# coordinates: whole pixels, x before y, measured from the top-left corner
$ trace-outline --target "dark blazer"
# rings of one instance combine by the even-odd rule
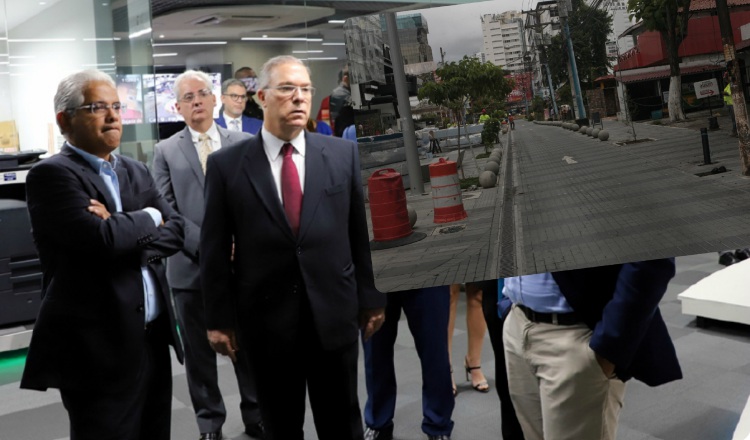
[[[27,176],[27,198],[33,233],[43,269],[43,300],[33,332],[21,384],[22,388],[44,390],[48,388],[125,390],[137,381],[146,343],[144,333],[145,320],[142,265],[146,264],[153,275],[162,296],[162,313],[168,313],[172,340],[178,359],[182,362],[182,349],[178,338],[162,260],[183,247],[183,221],[161,197],[145,165],[120,155],[117,169],[123,212],[116,212],[116,206],[103,180],[83,158],[66,145],[60,153],[35,165]],[[86,211],[91,199],[96,199],[106,206],[112,216],[105,221]],[[154,207],[162,213],[164,224],[157,228],[144,207]]]
[[[257,135],[261,128],[262,128],[263,122],[262,120],[255,118],[249,117],[243,114],[241,117],[242,123],[242,131],[250,134]],[[224,113],[221,111],[219,116],[215,121],[219,126],[223,128],[227,128],[226,122],[224,118]]]
[[[682,377],[681,369],[670,337],[658,306],[667,288],[668,283],[675,273],[674,258],[647,261],[558,272],[551,273],[574,312],[594,331],[589,345],[597,353],[615,364],[617,377],[626,381],[633,377],[653,387]]]
[[[154,152],[153,171],[154,179],[159,190],[169,204],[185,218],[185,242],[182,250],[168,259],[167,266],[167,278],[171,288],[200,290],[198,257],[200,233],[204,212],[204,187],[205,179],[196,148],[192,141],[189,129],[185,128],[167,139],[156,144]],[[218,128],[222,148],[250,137],[249,134]]]
[[[299,281],[303,282],[308,297],[314,325],[324,349],[335,349],[357,341],[359,309],[385,307],[386,295],[375,290],[357,147],[352,142],[312,133],[306,132],[305,181],[299,235],[295,238],[286,218],[263,146],[261,135],[209,155],[206,180],[206,211],[201,234],[201,275],[206,305],[208,329],[234,329],[235,306],[243,317],[259,302],[274,301],[301,288]],[[229,263],[233,237],[235,242],[234,271]],[[277,320],[268,317],[270,326]]]

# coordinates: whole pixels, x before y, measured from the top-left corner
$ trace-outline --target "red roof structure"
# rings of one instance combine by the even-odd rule
[[[670,68],[667,64],[646,72],[636,74],[626,75],[626,71],[622,71],[622,75],[618,74],[614,76],[617,80],[627,84],[638,82],[667,78],[670,76]],[[704,65],[682,67],[680,70],[681,75],[687,75],[720,70],[724,68],[722,65],[710,64],[706,64]]]
[[[715,0],[692,0],[690,6],[690,11],[693,12],[703,11],[716,9],[716,4]],[[727,0],[727,4],[729,8],[741,6],[750,6],[750,0]]]

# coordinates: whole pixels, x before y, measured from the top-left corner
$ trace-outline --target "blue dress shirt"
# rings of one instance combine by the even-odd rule
[[[566,313],[573,312],[572,308],[568,303],[551,274],[547,272],[538,274],[521,276],[506,278],[503,290],[503,294],[509,298],[514,304],[521,304],[539,313]]]
[[[122,212],[122,205],[120,196],[119,181],[115,169],[118,163],[118,159],[116,155],[110,155],[111,163],[78,148],[68,143],[69,146],[84,159],[85,159],[103,180],[115,202],[117,212]],[[146,266],[141,266],[141,270],[143,278],[145,313],[145,322],[148,323],[154,320],[159,314],[161,310],[156,289],[156,281]],[[160,225],[162,221],[162,215],[157,209],[149,207],[143,210],[150,214],[156,226]]]

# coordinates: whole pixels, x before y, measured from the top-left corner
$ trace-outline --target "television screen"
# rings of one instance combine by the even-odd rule
[[[115,77],[117,91],[119,99],[123,107],[121,113],[121,120],[124,125],[139,124],[144,122],[143,98],[142,89],[142,76],[138,74],[118,74]]]
[[[143,78],[146,106],[146,122],[153,123],[178,122],[183,121],[182,116],[178,112],[176,106],[176,97],[173,91],[174,80],[177,78],[178,74],[174,73],[160,73],[158,74],[144,74]],[[211,80],[213,85],[212,89],[214,94],[217,98],[221,96],[221,73],[207,73]],[[214,109],[213,118],[219,117],[219,104]]]

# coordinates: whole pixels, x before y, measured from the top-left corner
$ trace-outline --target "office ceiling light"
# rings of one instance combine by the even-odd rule
[[[30,38],[28,39],[8,39],[7,41],[11,43],[40,43],[61,42],[72,42],[77,40],[74,38]]]
[[[226,45],[228,41],[199,41],[195,42],[185,42],[163,43],[156,43],[151,46],[157,47],[170,46],[180,46],[203,45]]]
[[[343,42],[323,42],[322,45],[325,46],[343,46],[346,44]]]
[[[136,32],[129,34],[129,39],[134,39],[150,33],[151,33],[153,28],[149,27]]]
[[[333,24],[343,24],[347,21],[345,20],[328,20],[328,23]]]
[[[295,50],[297,51],[292,51],[293,54],[312,53],[323,53],[323,50]]]
[[[84,38],[83,41],[118,41],[122,40],[118,37],[110,37],[106,38]]]
[[[179,54],[175,52],[173,53],[155,53],[151,56],[156,57],[165,57],[176,56]]]
[[[332,60],[336,60],[339,58],[335,57],[309,57],[308,60],[313,61]]]
[[[294,37],[270,37],[265,36],[261,37],[242,37],[241,40],[244,41],[287,41],[294,42],[292,41],[301,42],[321,42],[324,40],[321,38],[316,38]]]

